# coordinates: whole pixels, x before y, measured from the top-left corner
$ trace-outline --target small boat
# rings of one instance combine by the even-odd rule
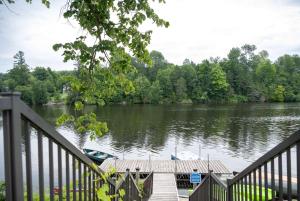
[[[180,152],[175,155],[174,153],[172,154],[171,155],[171,160],[199,160],[199,156],[198,156],[195,154],[189,151],[184,151]]]
[[[112,158],[117,158],[117,157],[107,153],[95,150],[89,149],[83,149],[84,154],[92,160],[97,164],[100,165],[105,159]]]

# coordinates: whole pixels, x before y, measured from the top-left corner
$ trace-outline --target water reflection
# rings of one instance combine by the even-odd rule
[[[222,160],[230,169],[240,171],[251,162],[255,160],[268,150],[300,128],[300,104],[293,103],[289,104],[250,104],[228,105],[128,105],[124,106],[120,105],[108,106],[100,108],[90,106],[86,110],[96,112],[100,120],[107,121],[111,132],[91,143],[87,135],[80,135],[75,133],[69,128],[60,128],[59,131],[80,149],[84,147],[89,147],[109,152],[125,158],[142,158],[147,159],[150,153],[152,158],[169,159],[177,143],[178,150],[189,150],[198,155],[199,149],[199,144],[201,144],[201,154],[203,158],[210,154],[210,158]],[[73,112],[65,106],[48,106],[42,107],[34,108],[39,114],[45,118],[53,125],[55,120],[60,114]]]

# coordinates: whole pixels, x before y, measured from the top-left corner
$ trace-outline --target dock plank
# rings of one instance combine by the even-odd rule
[[[150,201],[158,201],[156,200],[163,201],[178,201],[179,199],[176,182],[174,174],[170,173],[154,173],[153,178],[153,192],[149,200]]]
[[[175,162],[174,160],[150,160],[152,161],[146,160],[121,160],[107,159],[101,164],[100,168],[104,171],[108,171],[112,167],[116,168],[116,171],[122,173],[126,172],[126,169],[129,168],[131,172],[135,172],[137,167],[140,168],[140,173],[148,173],[152,171],[156,173],[175,173],[175,168],[177,165],[177,169],[176,173],[182,174],[186,174],[191,173],[193,169],[197,169],[201,173],[207,173],[208,161],[200,160],[179,160]],[[230,172],[227,168],[221,161],[217,160],[211,160],[209,165],[211,170],[217,174],[230,174]]]

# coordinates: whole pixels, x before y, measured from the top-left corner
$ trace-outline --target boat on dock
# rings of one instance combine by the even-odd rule
[[[109,158],[119,158],[115,156],[101,151],[90,149],[83,149],[84,154],[98,165],[102,164],[104,160],[108,159]]]

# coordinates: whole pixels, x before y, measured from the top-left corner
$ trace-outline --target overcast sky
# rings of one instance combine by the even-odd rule
[[[264,49],[268,51],[272,60],[283,54],[300,54],[300,0],[167,0],[166,4],[154,7],[159,15],[170,22],[171,26],[167,29],[163,28],[156,28],[152,25],[147,25],[145,29],[153,29],[154,31],[149,49],[161,51],[167,60],[172,63],[181,64],[185,58],[189,58],[195,62],[199,62],[206,58],[213,57],[225,57],[232,47],[239,47],[246,43],[251,44],[255,44],[260,51]],[[10,5],[11,12],[3,5],[0,6],[0,72],[5,72],[12,67],[13,55],[19,50],[24,51],[27,63],[33,68],[36,66],[41,66],[50,67],[56,70],[73,69],[72,63],[63,63],[60,54],[52,50],[52,45],[59,42],[71,41],[80,33],[80,29],[69,24],[60,15],[60,10],[66,1],[62,0],[51,1],[51,8],[48,9],[41,5],[39,0],[34,0],[32,6],[23,2],[26,0],[20,0],[14,5]]]

